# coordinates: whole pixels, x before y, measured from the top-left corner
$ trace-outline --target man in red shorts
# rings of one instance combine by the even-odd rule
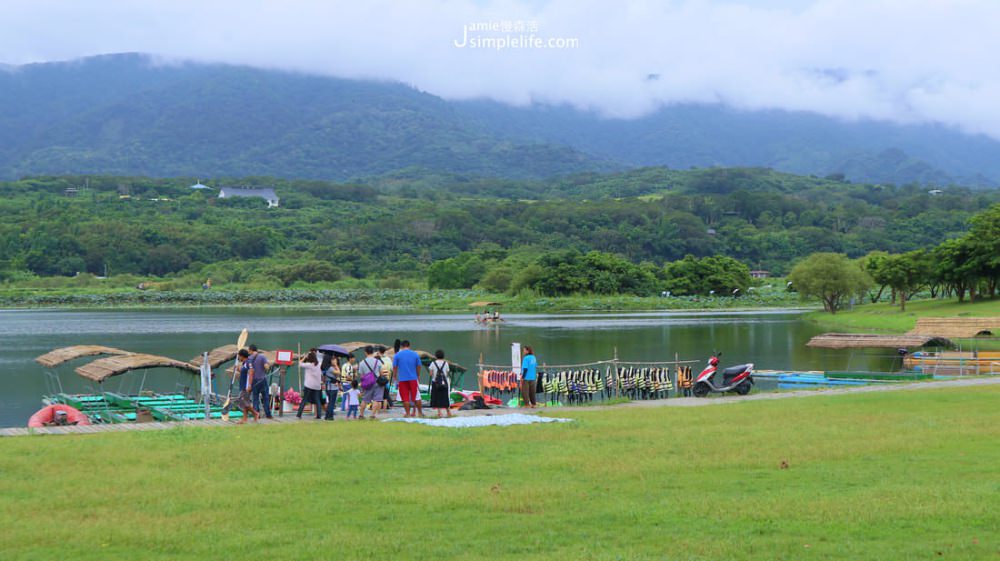
[[[400,397],[404,404],[405,417],[412,417],[412,407],[415,401],[416,407],[416,414],[423,417],[421,396],[419,390],[419,370],[421,366],[421,361],[418,353],[410,349],[410,343],[407,339],[400,343],[400,351],[393,356],[393,374],[398,383]]]

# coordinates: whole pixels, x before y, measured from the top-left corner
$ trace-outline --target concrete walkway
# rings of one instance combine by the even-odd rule
[[[568,406],[550,410],[543,408],[533,412],[550,411],[554,412],[567,411],[579,412],[634,408],[671,407],[688,407],[743,403],[755,401],[785,399],[815,396],[833,396],[875,392],[932,390],[946,388],[967,388],[1000,385],[1000,377],[940,381],[884,384],[832,389],[758,393],[745,396],[728,395],[706,398],[688,397],[638,401],[604,406]],[[227,427],[238,426],[236,421],[208,420],[191,420],[193,421],[108,424],[81,426],[30,428],[10,428],[0,429],[0,437],[14,436],[84,434],[153,430],[164,430],[182,427]],[[498,415],[530,412],[523,409],[502,408],[488,410],[460,412],[461,416]],[[287,416],[261,421],[261,425],[318,422],[310,418],[296,419],[293,413]],[[402,417],[402,407],[396,407],[388,414],[380,415],[379,419]],[[344,422],[343,417],[339,415],[336,422]],[[431,411],[427,418],[435,418]]]

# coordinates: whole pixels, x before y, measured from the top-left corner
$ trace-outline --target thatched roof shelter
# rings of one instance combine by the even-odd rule
[[[353,353],[359,350],[363,349],[367,346],[371,346],[375,348],[381,347],[385,347],[386,345],[376,343],[360,342],[353,342],[339,343],[339,345],[345,348],[348,352]]]
[[[1000,317],[939,317],[935,318],[918,318],[916,325],[908,334],[915,335],[923,335],[953,338],[973,338],[979,336],[984,336],[1000,335]]]
[[[422,350],[410,348],[416,352],[417,352],[421,359],[422,363],[426,366],[436,358],[432,353]],[[464,372],[468,371],[465,367],[446,358],[445,360],[448,364],[450,370],[454,372]],[[387,359],[391,361],[395,353],[391,347],[382,355]]]
[[[908,334],[903,335],[856,334],[846,333],[827,333],[813,337],[806,345],[810,347],[815,347],[841,349],[848,348],[909,348],[929,346],[953,346],[950,340],[938,337],[912,335]]]
[[[48,368],[52,368],[71,360],[86,356],[93,356],[102,354],[117,355],[131,354],[127,351],[111,347],[96,345],[76,345],[56,349],[35,358],[36,362]]]
[[[208,363],[214,369],[224,364],[235,360],[239,350],[235,344],[227,344],[209,351]],[[260,350],[270,364],[273,364],[276,357],[276,351]],[[200,367],[202,362],[202,355],[198,355],[189,361],[193,366]]]
[[[200,368],[189,363],[161,356],[135,353],[125,354],[126,355],[114,356],[100,359],[79,367],[74,370],[81,376],[97,382],[102,382],[108,378],[134,370],[161,367],[168,367],[181,369],[197,374]]]
[[[213,369],[227,362],[233,361],[236,357],[239,350],[235,344],[228,344],[216,348],[209,351],[208,362]],[[202,363],[203,356],[200,354],[188,361],[199,368]]]
[[[482,301],[475,301],[477,302],[470,303],[469,306],[478,308],[489,307],[499,307],[503,304],[498,302]]]

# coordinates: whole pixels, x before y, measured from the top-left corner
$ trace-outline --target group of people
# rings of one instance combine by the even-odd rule
[[[475,319],[476,323],[498,322],[502,321],[499,310],[492,310],[487,309],[482,312],[477,311],[475,315]]]
[[[300,360],[303,376],[302,398],[296,416],[301,419],[307,403],[313,404],[317,419],[334,420],[338,395],[342,393],[341,408],[347,419],[355,419],[376,418],[377,414],[391,407],[390,384],[395,379],[406,417],[424,416],[422,399],[419,385],[420,369],[423,365],[420,355],[411,349],[409,341],[398,341],[391,362],[384,354],[387,349],[371,346],[364,347],[365,358],[359,362],[350,354],[343,363],[339,357],[312,349]],[[254,344],[247,349],[241,349],[238,354],[240,378],[240,393],[237,404],[243,413],[242,424],[251,418],[258,422],[262,413],[268,418],[272,417],[267,375],[270,365]],[[450,399],[451,389],[449,365],[442,350],[437,350],[427,369],[430,375],[430,407],[437,410],[437,417],[452,416]]]

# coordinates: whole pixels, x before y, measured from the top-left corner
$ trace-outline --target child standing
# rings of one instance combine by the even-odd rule
[[[344,395],[344,401],[347,405],[348,409],[346,417],[348,419],[353,418],[357,419],[360,399],[360,392],[358,388],[358,382],[356,379],[351,381],[351,389]]]

